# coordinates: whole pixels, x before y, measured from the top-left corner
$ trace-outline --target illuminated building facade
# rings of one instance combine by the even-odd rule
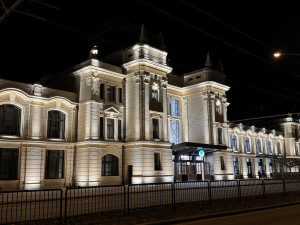
[[[226,93],[230,88],[224,84],[225,78],[221,65],[217,68],[212,65],[209,54],[204,68],[179,77],[171,73],[173,69],[167,65],[167,54],[162,43],[158,49],[147,44],[144,28],[141,29],[140,43],[105,57],[101,61],[96,58],[97,49],[93,48],[88,60],[63,73],[51,77],[47,82],[48,88],[38,83],[32,85],[12,81],[0,80],[0,186],[2,190],[44,188],[61,188],[72,185],[85,186],[137,183],[148,183],[201,180],[204,167],[205,179],[229,179],[258,177],[259,171],[269,177],[282,171],[277,162],[281,157],[299,159],[298,135],[300,124],[289,118],[282,123],[283,132],[227,123],[227,103]],[[206,153],[204,161],[199,158],[199,152],[202,148]],[[294,166],[293,173],[299,173],[299,166]]]

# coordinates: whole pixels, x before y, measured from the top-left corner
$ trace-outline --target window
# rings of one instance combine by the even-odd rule
[[[17,180],[18,178],[18,163],[19,153],[19,149],[10,149],[0,148],[0,180]]]
[[[154,118],[152,119],[153,131],[153,139],[159,139],[159,120]]]
[[[261,148],[261,143],[259,138],[257,138],[256,141],[257,153],[260,154],[262,153]]]
[[[218,128],[218,144],[222,144],[222,128]]]
[[[188,78],[188,81],[192,81],[194,79],[192,78]]]
[[[262,167],[264,167],[263,164],[263,163],[262,159],[258,159],[258,170],[261,172],[265,171],[264,170],[264,168]]]
[[[233,158],[234,170],[234,174],[239,174],[239,169],[238,158],[233,157],[235,158]]]
[[[104,118],[102,117],[100,117],[100,128],[98,129],[100,129],[99,133],[100,139],[104,139],[104,132],[103,127],[104,129],[104,125],[103,121],[104,123]]]
[[[104,89],[105,87],[103,83],[101,83],[100,86],[100,99],[103,100],[104,100]]]
[[[179,101],[176,99],[171,99],[171,115],[174,116],[179,116]]]
[[[220,158],[221,170],[226,170],[225,163],[224,156],[220,156]]]
[[[237,145],[236,136],[234,135],[232,135],[232,147],[233,151],[237,151]]]
[[[215,109],[217,115],[221,115],[222,114],[221,111],[221,103],[218,99],[216,102]]]
[[[172,135],[173,143],[175,144],[179,144],[180,142],[180,136],[179,125],[179,121],[177,120],[172,120]]]
[[[118,121],[118,139],[119,141],[122,140],[121,133],[122,135],[122,130],[121,129],[122,127],[121,122],[123,121],[119,120]]]
[[[245,152],[248,153],[250,152],[249,139],[250,138],[246,137],[244,139],[245,148]]]
[[[107,100],[113,102],[115,101],[115,87],[113,86],[108,86],[107,91]]]
[[[154,170],[161,170],[162,169],[161,166],[161,158],[160,160],[161,154],[159,153],[154,153]]]
[[[267,142],[267,152],[268,154],[272,154],[271,143],[271,142],[269,139]]]
[[[248,178],[252,178],[252,170],[251,159],[249,158],[246,159],[247,167],[247,172]]]
[[[50,138],[55,138],[64,139],[65,137],[65,114],[59,111],[53,110],[48,112],[48,122],[47,137]]]
[[[62,150],[46,150],[46,164],[45,175],[45,179],[59,179],[64,178],[64,151]]]
[[[152,101],[154,102],[158,102],[158,89],[152,89]]]
[[[119,163],[118,157],[115,156],[111,154],[108,154],[102,157],[102,176],[117,176],[119,175],[118,166],[118,161]]]
[[[272,161],[273,160],[269,159],[269,169],[270,175],[272,178],[273,170],[272,165]]]
[[[4,105],[0,105],[0,135],[14,135],[19,136],[20,134],[20,128],[21,112],[20,108],[13,105],[6,104]]]
[[[202,77],[200,76],[196,76],[196,79],[200,79]]]
[[[277,154],[282,154],[281,151],[281,147],[280,142],[277,142]]]
[[[118,102],[121,103],[122,103],[122,88],[118,88]]]
[[[107,122],[107,139],[114,139],[114,119],[109,119],[108,117]]]

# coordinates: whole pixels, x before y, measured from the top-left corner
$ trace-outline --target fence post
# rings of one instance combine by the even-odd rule
[[[265,184],[264,179],[262,179],[262,183],[263,195],[264,200],[266,198],[265,189]]]
[[[124,201],[124,217],[126,214],[126,187],[127,186],[123,185],[123,189]]]
[[[65,196],[65,207],[64,220],[65,225],[67,222],[67,200],[68,186],[65,191],[66,191]]]
[[[129,192],[130,188],[129,189],[130,185],[129,183],[128,185],[128,189],[127,192],[128,190],[127,197],[127,213],[129,217],[130,211],[130,202],[129,198],[130,194]]]
[[[211,190],[211,186],[210,181],[206,181],[208,182],[208,195],[209,201],[209,205],[212,205],[212,199]]]
[[[236,181],[238,182],[238,201],[241,201],[241,193],[240,180]]]
[[[283,196],[286,197],[286,186],[285,181],[286,180],[282,179],[283,185]]]
[[[63,203],[62,205],[63,197],[63,191],[64,190],[60,189],[60,224],[62,224],[63,220],[62,211],[64,210],[62,209]]]

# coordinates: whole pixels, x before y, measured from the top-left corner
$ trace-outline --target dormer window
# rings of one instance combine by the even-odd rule
[[[154,82],[152,86],[152,96],[151,94],[152,98],[152,101],[155,102],[159,102],[159,88],[158,84]]]

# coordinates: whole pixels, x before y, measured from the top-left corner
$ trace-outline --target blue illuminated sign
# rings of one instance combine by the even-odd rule
[[[199,151],[199,156],[202,156],[202,158],[205,154],[206,153],[202,150]]]

